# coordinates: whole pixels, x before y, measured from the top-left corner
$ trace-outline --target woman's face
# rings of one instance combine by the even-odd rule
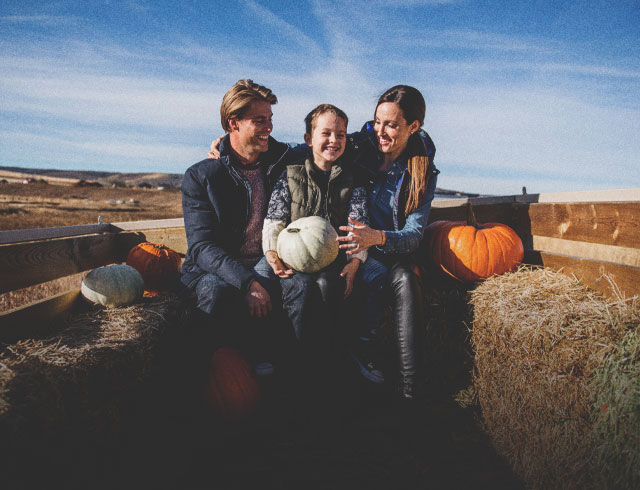
[[[412,133],[416,131],[420,126],[417,120],[410,123],[406,121],[402,110],[399,105],[393,102],[384,102],[376,108],[374,127],[378,140],[379,149],[385,156],[385,160],[389,159],[392,161],[398,158],[403,152]]]

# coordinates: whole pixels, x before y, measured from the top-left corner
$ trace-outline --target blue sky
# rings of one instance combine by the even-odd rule
[[[0,8],[0,165],[65,169],[180,173],[206,155],[210,140],[221,133],[219,106],[223,93],[240,78],[250,78],[273,89],[280,101],[274,108],[274,137],[286,142],[302,141],[304,115],[318,103],[333,102],[348,113],[352,131],[372,117],[377,95],[397,82],[416,86],[426,98],[427,114],[424,127],[436,142],[441,188],[492,194],[519,194],[524,184],[529,193],[640,187],[640,1],[466,1],[460,0],[276,1],[250,0],[228,1],[1,1]]]

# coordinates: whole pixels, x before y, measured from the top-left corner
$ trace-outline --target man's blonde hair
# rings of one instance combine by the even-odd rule
[[[273,105],[277,103],[277,97],[271,90],[261,85],[255,83],[250,79],[241,79],[228,90],[224,95],[220,109],[222,127],[225,131],[230,132],[229,119],[241,119],[251,103],[254,101],[264,101]]]

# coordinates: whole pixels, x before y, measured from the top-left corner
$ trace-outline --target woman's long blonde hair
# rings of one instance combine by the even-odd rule
[[[408,170],[411,179],[408,188],[408,193],[405,208],[406,217],[419,206],[426,192],[428,181],[428,173],[429,162],[424,145],[419,135],[415,134],[408,139],[407,147],[409,155],[408,162]],[[425,101],[420,91],[413,87],[405,85],[397,85],[385,91],[379,98],[376,108],[381,104],[387,102],[396,103],[401,109],[408,125],[417,120],[422,128],[426,111]]]
[[[429,161],[426,155],[416,155],[409,158],[408,171],[411,177],[408,189],[408,195],[405,207],[405,216],[407,216],[419,206],[426,192],[428,181],[428,171]]]

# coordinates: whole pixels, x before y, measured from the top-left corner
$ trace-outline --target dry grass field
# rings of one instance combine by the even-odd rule
[[[0,230],[24,229],[98,223],[98,217],[102,216],[103,222],[119,222],[182,217],[180,189],[172,188],[163,190],[101,187],[75,187],[67,185],[60,185],[37,183],[24,184],[18,183],[0,184]]]

